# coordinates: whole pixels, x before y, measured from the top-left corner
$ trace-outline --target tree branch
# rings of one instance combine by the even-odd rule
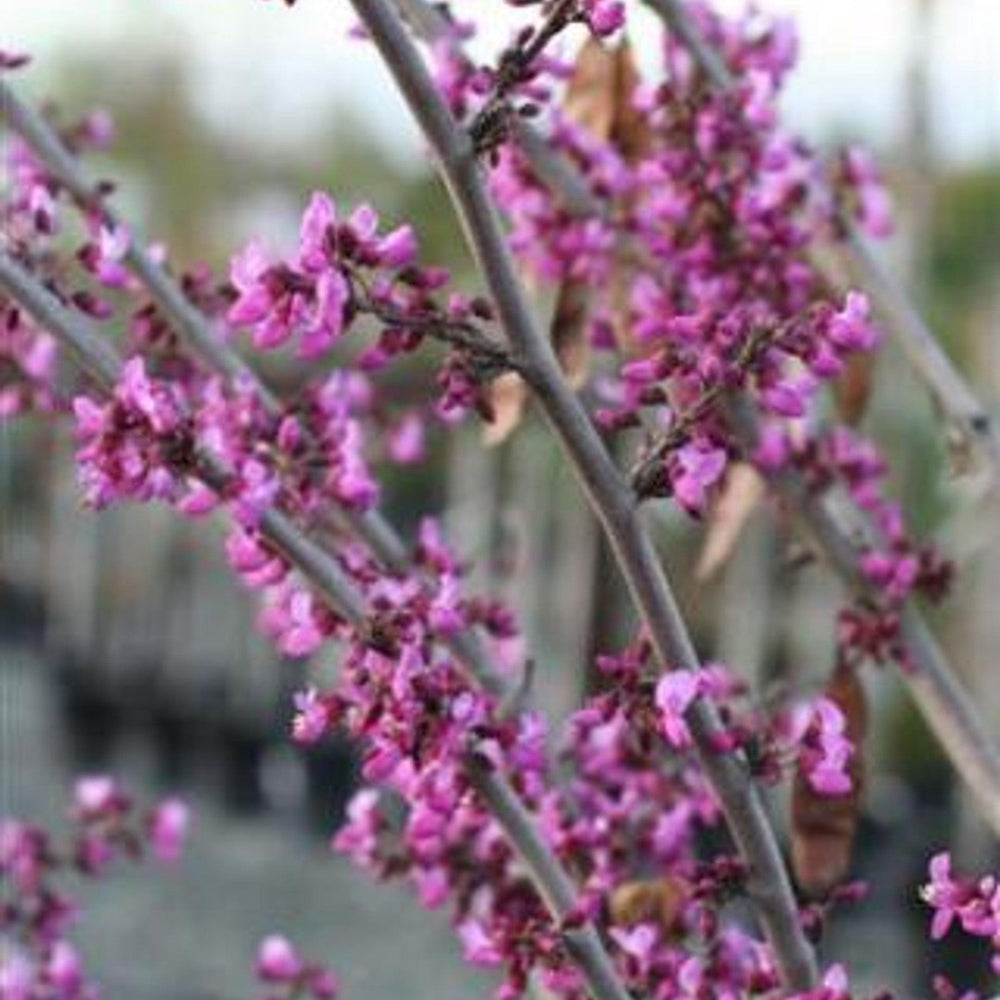
[[[265,409],[273,416],[281,416],[284,404],[249,364],[216,333],[204,315],[189,301],[176,281],[156,263],[132,233],[124,259],[175,329],[196,356],[220,374],[231,379],[240,379],[253,386]],[[110,226],[117,227],[123,224],[85,175],[77,160],[48,122],[32,107],[21,100],[11,87],[0,80],[0,108],[4,117],[78,203],[98,210]],[[360,512],[346,507],[333,508],[337,524],[364,541],[378,560],[393,573],[408,575],[416,572],[404,542],[389,522],[377,511]],[[475,673],[484,688],[496,694],[504,694],[505,682],[492,666],[476,636],[468,631],[450,637],[449,644],[455,655]],[[94,356],[108,348],[100,336],[92,345]]]
[[[473,744],[463,758],[468,778],[524,861],[533,884],[559,926],[575,915],[576,895],[572,880],[541,836],[507,779],[493,768]],[[105,393],[112,391],[122,371],[122,361],[89,321],[69,311],[22,266],[6,254],[0,253],[0,289],[23,307],[39,324],[66,346]],[[260,519],[260,532],[318,589],[332,609],[358,627],[366,622],[366,610],[362,597],[331,558],[282,513],[271,508]],[[563,929],[567,948],[597,1000],[632,1000],[617,976],[610,957],[592,923],[587,921]],[[196,473],[215,489],[224,489],[232,476],[213,459],[200,453]]]
[[[351,0],[436,155],[446,183],[513,350],[526,362],[525,377],[559,438],[610,541],[633,596],[647,626],[662,668],[698,669],[699,665],[690,637],[646,531],[642,527],[631,493],[580,404],[567,386],[548,341],[537,328],[516,274],[494,209],[485,188],[469,137],[455,123],[388,0]],[[716,791],[731,830],[750,871],[749,889],[773,948],[786,987],[792,990],[809,990],[817,980],[815,958],[799,924],[795,902],[778,846],[743,756],[716,750],[722,727],[713,706],[699,698],[686,716],[704,771]]]
[[[841,210],[837,220],[846,235],[845,248],[865,287],[879,307],[883,318],[914,368],[940,404],[947,417],[961,433],[990,463],[994,477],[1000,474],[1000,434],[990,413],[952,363],[929,327],[902,288],[873,254],[851,218]],[[710,83],[716,90],[727,90],[734,86],[734,78],[722,58],[703,37],[685,9],[683,0],[643,0],[661,18],[687,49]],[[814,257],[814,263],[835,287],[840,284],[839,275],[821,259]]]
[[[926,721],[959,772],[975,795],[991,828],[1000,836],[1000,752],[979,716],[971,699],[956,678],[944,654],[911,599],[902,611],[901,638],[913,660],[912,669],[900,672]],[[772,489],[783,499],[799,524],[854,595],[878,603],[881,592],[859,571],[859,554],[852,538],[857,534],[846,513],[810,491],[800,475],[792,469],[765,475]],[[746,397],[731,400],[726,410],[746,453],[752,454],[758,443],[758,419]]]
[[[961,776],[975,791],[994,829],[1000,833],[1000,771],[996,746],[918,610],[911,605],[904,612],[903,633],[918,670],[901,672],[901,678],[908,687],[926,721]],[[850,225],[846,226],[854,252],[865,257],[870,281],[880,289],[875,299],[898,319],[893,329],[915,365],[927,366],[926,380],[963,427],[969,426],[985,444],[987,454],[998,455],[996,433],[986,412],[951,365],[927,327],[902,292],[872,256]],[[852,545],[848,526],[831,522],[832,513],[820,509],[816,497],[784,481],[771,484],[780,491],[801,523],[808,525],[833,569],[853,589],[863,580]],[[515,137],[522,145],[541,181],[553,186],[570,212],[580,215],[603,215],[603,210],[566,158],[559,155],[531,125],[521,122]],[[690,50],[716,87],[731,86],[732,79],[727,67],[704,40],[678,0],[646,0]],[[439,42],[449,37],[447,20],[424,0],[394,0],[426,42]],[[741,433],[752,434],[752,427],[744,426]]]

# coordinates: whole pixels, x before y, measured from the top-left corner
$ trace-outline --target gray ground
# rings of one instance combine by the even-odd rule
[[[80,897],[86,912],[76,937],[110,1000],[232,1000],[259,996],[251,973],[255,946],[262,936],[280,930],[307,955],[326,960],[341,976],[344,1000],[484,1000],[494,994],[492,978],[464,964],[442,914],[423,912],[408,893],[397,885],[377,885],[327,849],[323,839],[306,831],[302,810],[300,769],[293,760],[279,756],[268,765],[266,787],[275,808],[260,818],[232,817],[218,806],[218,778],[207,766],[184,792],[196,809],[197,821],[189,851],[177,869],[122,866],[112,878],[83,886]],[[915,898],[928,843],[947,842],[939,813],[912,803],[899,818],[861,848],[858,875],[872,880],[873,894],[865,904],[842,914],[821,951],[823,962],[845,961],[861,996],[889,986],[901,996],[928,997],[931,971],[944,971],[944,952],[929,953],[925,936],[927,915]],[[41,821],[57,820],[69,794],[73,771],[67,764],[46,666],[30,653],[0,644],[0,813]],[[148,741],[134,737],[119,746],[113,771],[146,803],[157,794]],[[985,963],[985,948],[951,955],[950,973],[969,985]],[[873,787],[869,797],[886,805],[886,790]]]

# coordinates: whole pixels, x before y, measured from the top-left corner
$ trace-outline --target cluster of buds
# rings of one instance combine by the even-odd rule
[[[67,935],[79,915],[78,903],[56,883],[71,872],[94,879],[106,876],[114,862],[120,858],[139,859],[148,849],[158,861],[171,864],[179,859],[191,819],[186,805],[177,798],[167,799],[146,812],[138,812],[129,796],[115,780],[106,776],[87,776],[77,781],[70,810],[71,833],[59,840],[43,828],[11,817],[0,820],[0,873],[4,885],[0,916],[0,995],[6,1000],[93,1000],[100,995],[85,973],[82,957]]]

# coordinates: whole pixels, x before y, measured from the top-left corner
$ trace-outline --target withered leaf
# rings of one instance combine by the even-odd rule
[[[620,153],[626,162],[634,163],[648,151],[651,135],[648,119],[634,106],[635,91],[641,81],[631,46],[626,38],[615,48],[609,48],[591,37],[580,50],[564,101],[565,114],[598,139],[607,141]],[[635,265],[622,258],[616,265],[610,277],[607,299],[619,348],[626,353],[632,353],[634,345],[628,331],[629,295],[634,276]],[[583,344],[590,296],[586,287],[572,292],[574,300],[583,305],[573,324],[561,322],[558,305],[552,331],[556,350],[560,353],[556,335],[565,343],[570,332]],[[585,379],[586,371],[585,367],[577,372],[580,383]],[[563,289],[559,298],[562,304],[566,290]]]
[[[796,774],[792,796],[792,865],[797,883],[807,894],[821,896],[846,876],[850,866],[865,782],[864,743],[867,727],[867,707],[864,689],[854,669],[839,664],[825,693],[842,710],[846,721],[845,732],[855,749],[847,767],[852,789],[846,795],[833,797],[821,795],[813,789],[802,773]]]
[[[614,112],[610,140],[628,163],[634,163],[648,152],[652,134],[647,116],[635,107],[635,92],[641,81],[632,48],[627,39],[623,39],[615,53]]]
[[[487,388],[489,403],[493,413],[493,419],[485,425],[483,436],[484,444],[491,447],[503,443],[518,425],[523,415],[528,395],[527,388],[521,376],[514,372],[506,372],[492,381]]]
[[[876,359],[874,355],[868,352],[852,354],[848,359],[844,369],[833,384],[833,391],[838,413],[843,421],[850,426],[856,426],[861,420],[866,412],[873,388]]]
[[[729,467],[724,485],[711,510],[707,530],[695,572],[697,582],[704,583],[714,578],[732,555],[743,529],[765,492],[763,479],[753,466],[747,463],[735,463]]]
[[[616,109],[619,50],[609,48],[592,36],[585,43],[578,54],[567,88],[563,103],[563,112],[571,119],[598,139],[607,140],[611,138]]]
[[[615,888],[608,898],[608,911],[612,924],[627,928],[643,922],[656,923],[667,933],[674,929],[682,909],[690,896],[691,888],[687,882],[675,876],[666,876],[660,878],[627,882]]]
[[[555,306],[550,331],[551,340],[556,354],[572,388],[579,389],[585,384],[588,372],[589,348],[586,335],[590,290],[585,282],[570,280],[561,285]]]

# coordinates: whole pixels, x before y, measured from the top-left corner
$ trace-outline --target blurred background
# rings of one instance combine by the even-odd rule
[[[169,788],[190,797],[199,815],[191,852],[175,874],[126,873],[89,892],[80,940],[113,998],[204,1000],[249,995],[254,943],[275,928],[339,969],[348,999],[407,1000],[488,996],[493,984],[463,964],[443,919],[425,916],[399,887],[372,887],[325,847],[355,780],[351,748],[332,744],[305,755],[288,744],[289,697],[309,666],[278,662],[252,630],[253,608],[226,571],[219,543],[156,509],[118,509],[95,516],[78,508],[67,430],[24,419],[0,425],[0,700],[3,813],[48,821],[59,815],[74,773],[113,771],[147,799]],[[165,241],[178,262],[220,266],[252,234],[287,247],[309,192],[324,187],[343,205],[369,199],[389,218],[416,222],[425,258],[447,264],[474,281],[442,191],[429,173],[419,138],[368,48],[348,41],[349,5],[303,0],[294,8],[246,0],[36,1],[4,10],[4,47],[35,56],[15,83],[34,98],[53,97],[70,116],[105,106],[117,121],[118,140],[99,170],[119,181],[118,204],[149,238]],[[808,140],[825,149],[860,140],[880,155],[897,201],[897,235],[882,252],[993,410],[1000,399],[1000,5],[993,0],[870,0],[862,5],[787,1],[763,6],[794,14],[801,28],[802,63],[784,99],[788,117]],[[473,586],[501,594],[518,610],[538,665],[538,696],[557,718],[572,710],[588,686],[592,653],[623,643],[635,623],[595,527],[547,434],[530,419],[503,446],[485,452],[473,431],[439,440],[424,473],[388,481],[385,512],[410,535],[422,514],[441,512],[462,554],[474,562]],[[932,970],[987,987],[983,952],[926,943],[927,916],[916,897],[930,853],[951,841],[960,866],[996,867],[997,844],[977,818],[893,676],[868,673],[875,710],[870,782],[856,863],[857,877],[876,874],[870,899],[837,921],[823,952],[847,960],[861,985],[926,996]],[[960,566],[958,587],[933,622],[996,732],[1000,733],[1000,501],[984,492],[980,476],[949,461],[937,412],[891,345],[879,361],[875,396],[864,426],[893,457],[893,484],[919,534],[937,537]],[[761,684],[788,674],[817,690],[830,669],[838,587],[820,566],[792,571],[767,511],[756,514],[723,574],[708,586],[691,583],[703,529],[660,507],[650,515],[703,656],[738,663]],[[511,23],[498,13],[481,45],[504,40]]]

